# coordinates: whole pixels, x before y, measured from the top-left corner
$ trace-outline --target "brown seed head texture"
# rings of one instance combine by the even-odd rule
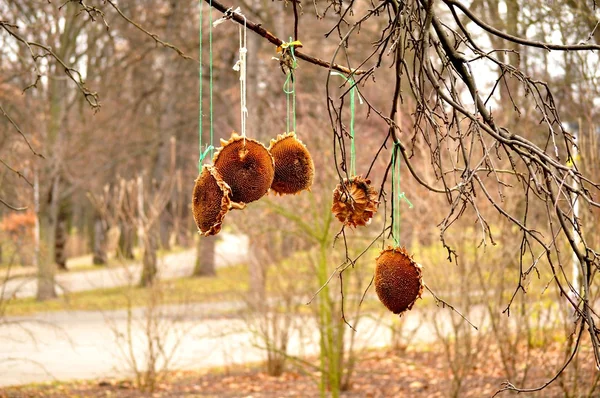
[[[376,261],[376,265],[374,281],[376,292],[381,302],[394,314],[398,314],[411,309],[417,298],[420,298],[423,290],[422,275],[421,267],[416,263],[404,248],[395,248],[389,247],[382,251]]]
[[[229,141],[222,141],[222,146],[213,159],[214,165],[224,180],[231,188],[231,200],[234,202],[249,203],[257,200],[267,193],[273,181],[275,171],[273,158],[265,146],[258,141],[240,136],[234,132]]]
[[[224,182],[216,169],[212,166],[204,165],[200,174],[195,182],[192,201],[193,215],[196,223],[202,235],[207,236],[217,234],[221,229],[222,221],[230,206],[230,200],[229,196],[231,191],[228,185]]]
[[[339,183],[333,193],[333,202],[332,211],[339,221],[345,224],[353,227],[366,225],[377,211],[377,191],[369,185],[371,181],[360,176],[355,176],[349,180],[344,178],[344,186]]]
[[[312,158],[306,147],[296,136],[294,132],[278,135],[276,139],[271,140],[269,150],[274,159],[275,165],[275,174],[271,189],[277,194],[296,194],[303,190],[309,190],[312,184],[314,176],[314,166]]]

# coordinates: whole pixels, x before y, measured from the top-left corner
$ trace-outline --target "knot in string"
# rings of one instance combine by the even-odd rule
[[[290,41],[282,43],[276,50],[282,54],[281,58],[277,58],[284,73],[286,73],[286,79],[283,86],[283,90],[286,95],[286,132],[290,133],[290,114],[292,121],[292,131],[296,132],[296,96],[294,72],[297,67],[297,60],[295,56],[295,47],[301,47],[302,45],[300,41],[293,41],[290,36]],[[291,104],[292,109],[290,113],[290,95],[292,99]]]
[[[243,16],[241,12],[241,8],[239,6],[234,9],[231,7],[226,10],[223,14],[223,17],[220,18],[212,22],[212,27],[216,27],[221,24],[230,19],[233,18],[233,14],[237,14],[241,16]]]
[[[399,199],[401,199],[406,202],[409,206],[409,208],[413,208],[414,207],[413,205],[407,197],[406,197],[404,192],[402,192],[398,194]]]
[[[199,165],[200,169],[203,162],[207,155],[214,150],[214,146],[211,144],[212,145],[208,145],[206,149],[200,155],[199,161]]]
[[[280,62],[280,65],[284,73],[288,74],[296,69],[298,65],[297,60],[295,54],[295,49],[303,46],[301,42],[297,40],[293,41],[291,36],[289,42],[284,42],[278,46],[276,51],[281,54],[280,58],[273,58]]]

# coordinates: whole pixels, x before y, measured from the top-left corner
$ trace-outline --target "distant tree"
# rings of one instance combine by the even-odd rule
[[[197,29],[193,20],[185,20],[186,8],[198,6],[195,1],[173,3],[165,0],[153,0],[152,4],[135,2],[124,4],[109,1],[98,7],[79,1],[68,1],[60,4],[29,1],[9,1],[1,5],[0,39],[6,44],[0,52],[0,58],[12,60],[18,54],[17,62],[3,63],[2,80],[19,94],[24,89],[33,106],[19,103],[14,95],[0,98],[2,133],[13,131],[10,142],[17,142],[15,131],[34,154],[46,159],[12,171],[33,180],[33,169],[37,170],[40,183],[40,227],[43,248],[39,265],[38,298],[42,300],[55,296],[54,275],[56,268],[66,264],[66,240],[75,221],[78,231],[101,230],[92,208],[84,203],[86,191],[99,191],[105,183],[115,183],[115,177],[136,178],[138,173],[148,171],[152,180],[165,179],[164,160],[169,151],[168,139],[174,135],[183,138],[191,129],[183,127],[174,107],[186,101],[186,97],[169,91],[177,87],[172,78],[166,83],[162,65],[171,63],[180,65],[174,72],[177,78],[183,78],[182,71],[196,77],[196,67],[182,50],[162,40],[146,29],[158,30],[171,36],[182,33],[180,29]],[[119,254],[126,258],[132,258],[135,226],[120,224],[121,237]],[[161,234],[162,246],[168,245],[174,216],[166,211],[161,214],[162,220],[155,227]],[[147,9],[159,10],[141,26],[129,17]],[[3,198],[15,192],[3,187],[0,191],[0,202],[14,211],[24,207]],[[25,105],[40,120],[24,117]],[[76,219],[72,206],[83,210],[84,216]],[[97,242],[90,247],[101,248],[101,242]],[[0,159],[6,159],[6,152],[1,152]],[[197,48],[197,39],[189,47]],[[106,101],[101,104],[99,91]],[[196,119],[192,118],[187,122],[193,125]],[[89,233],[92,238],[102,235]],[[166,112],[164,104],[171,104]],[[103,112],[97,113],[103,104]]]
[[[594,0],[555,1],[441,0],[359,2],[286,0],[283,16],[267,12],[278,3],[247,1],[241,15],[219,0],[204,0],[209,5],[277,47],[290,37],[301,40],[319,26],[325,30],[325,38],[294,52],[302,67],[308,63],[352,77],[370,116],[386,125],[385,134],[369,137],[378,143],[365,174],[381,163],[388,170],[378,182],[383,207],[400,192],[388,192],[392,153],[396,154],[413,181],[444,200],[447,213],[439,222],[441,242],[452,262],[458,257],[448,233],[465,216],[477,221],[481,247],[501,241],[487,215],[499,214],[512,225],[511,233],[520,237],[518,269],[520,277],[513,296],[524,291],[528,280],[538,274],[553,282],[577,317],[572,334],[578,338],[565,368],[578,351],[585,331],[600,367],[600,342],[594,280],[599,265],[597,229],[600,184],[594,176],[596,168],[590,166],[590,152],[580,142],[594,142],[598,120],[597,86],[600,31]],[[179,120],[173,115],[193,101],[173,89],[175,82],[189,81],[196,68],[191,62],[166,71],[164,66],[174,61],[163,52],[153,52],[155,44],[173,56],[188,58],[187,50],[166,42],[151,30],[189,38],[197,21],[186,17],[197,3],[160,0],[120,3],[108,0],[91,5],[79,0],[70,0],[61,5],[50,2],[10,1],[0,4],[1,57],[16,65],[0,84],[14,80],[29,92],[32,103],[2,106],[17,99],[0,97],[3,124],[30,145],[29,138],[6,110],[44,114],[26,125],[43,131],[38,140],[48,160],[40,170],[40,225],[48,256],[40,263],[38,299],[54,297],[55,243],[60,204],[99,169],[113,177],[120,172],[134,179],[142,169],[153,179],[162,179],[167,157],[166,137],[173,131],[190,131],[197,125]],[[331,148],[339,180],[349,177],[349,84],[342,85],[329,74],[321,80],[326,90],[322,107],[310,110],[321,117],[327,112],[333,133]],[[86,49],[94,50],[96,63],[107,72],[89,79],[105,86],[116,103],[102,124],[113,131],[95,130],[94,123],[75,124],[69,114],[85,104],[97,111],[100,98],[78,70],[85,61]],[[110,141],[116,148],[101,154],[106,165],[98,169],[83,167],[95,161],[94,145],[83,140],[80,147],[68,145],[86,134],[72,134],[74,128],[96,131],[96,143]],[[151,247],[168,244],[172,226],[172,210],[167,210],[151,228]],[[220,70],[230,69],[229,59],[238,43],[226,37],[215,58]],[[225,77],[216,95],[225,104],[235,99]],[[4,196],[14,193],[2,187],[0,202],[13,210],[20,207]],[[508,206],[507,198],[522,197],[520,206]],[[565,122],[577,119],[577,130],[567,129]],[[192,49],[198,44],[196,40],[181,40]],[[576,144],[587,159],[574,156]],[[521,389],[507,382],[506,390],[531,391]],[[382,235],[388,235],[391,222],[385,222]],[[196,155],[192,149],[183,158],[187,162]],[[82,154],[77,162],[70,159],[71,152]],[[99,189],[105,181],[99,181],[87,187]],[[303,14],[316,14],[320,24]],[[492,76],[493,84],[486,84],[483,76]],[[282,68],[289,66],[289,59],[281,59]],[[573,276],[572,263],[580,276]],[[36,153],[37,145],[26,146]]]
[[[216,237],[213,236],[209,237],[201,237],[198,241],[196,250],[197,250],[196,260],[192,276],[204,277],[207,276],[215,276],[216,274],[215,259]]]

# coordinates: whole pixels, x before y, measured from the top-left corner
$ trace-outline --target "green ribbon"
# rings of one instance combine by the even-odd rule
[[[358,95],[359,101],[362,104],[362,100],[355,85],[356,84],[352,76],[348,77],[338,72],[335,71],[330,74],[334,76],[339,76],[345,79],[345,81],[351,84],[350,95],[350,159],[350,168],[349,172],[352,177],[356,175],[356,165],[355,157],[356,159],[355,140],[355,127],[354,129],[355,121],[355,96]]]
[[[209,3],[209,87],[210,127],[210,145],[206,150],[210,150],[211,160],[214,153],[214,133],[213,110],[213,39],[213,29],[212,0],[210,0]]]
[[[212,157],[212,153],[214,149],[214,147],[213,145],[209,145],[204,151],[205,152],[201,152],[200,157],[200,164],[199,166],[201,170],[202,164],[202,163],[207,155],[208,155],[210,151],[211,155],[211,159]]]
[[[198,130],[199,152],[198,169],[200,174],[202,167],[203,160],[207,153],[203,153],[202,142],[202,135],[203,113],[203,105],[202,101],[203,95],[203,68],[202,64],[203,58],[202,34],[203,28],[203,0],[199,0],[200,2],[199,13],[199,125]]]
[[[283,86],[283,90],[286,94],[286,132],[290,133],[290,95],[292,98],[292,112],[291,112],[293,123],[293,131],[296,132],[296,97],[295,82],[294,71],[297,66],[297,60],[295,56],[294,49],[296,45],[297,41],[292,41],[291,37],[289,43],[284,43],[277,49],[281,48],[282,50],[289,49],[292,59],[292,66],[288,70],[286,74],[287,78]]]

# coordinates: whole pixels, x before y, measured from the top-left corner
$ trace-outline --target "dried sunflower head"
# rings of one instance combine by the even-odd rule
[[[258,141],[240,136],[234,132],[229,141],[221,140],[222,146],[213,159],[214,165],[224,180],[231,188],[231,201],[241,203],[247,203],[258,200],[269,190],[274,178],[274,162],[273,158],[265,146]]]
[[[200,174],[196,180],[193,192],[192,204],[193,214],[196,223],[201,234],[205,236],[214,235],[220,231],[222,222],[231,205],[230,195],[231,191],[229,186],[222,180],[217,170],[212,166],[204,165]]]
[[[314,165],[311,156],[306,147],[296,136],[294,132],[278,135],[276,139],[271,140],[269,150],[274,159],[275,165],[275,174],[271,189],[278,194],[295,194],[303,190],[309,190],[312,184],[314,176]]]
[[[420,298],[423,290],[422,275],[421,267],[412,258],[408,253],[405,248],[395,248],[389,247],[382,251],[376,261],[376,265],[374,281],[376,292],[380,300],[389,310],[395,314],[400,314],[405,311],[411,309],[417,298]]]
[[[370,180],[362,178],[361,176],[355,176],[350,179],[344,179],[343,184],[338,184],[333,193],[333,202],[332,211],[339,221],[347,225],[355,227],[367,225],[373,216],[377,211],[377,191],[370,186]]]

